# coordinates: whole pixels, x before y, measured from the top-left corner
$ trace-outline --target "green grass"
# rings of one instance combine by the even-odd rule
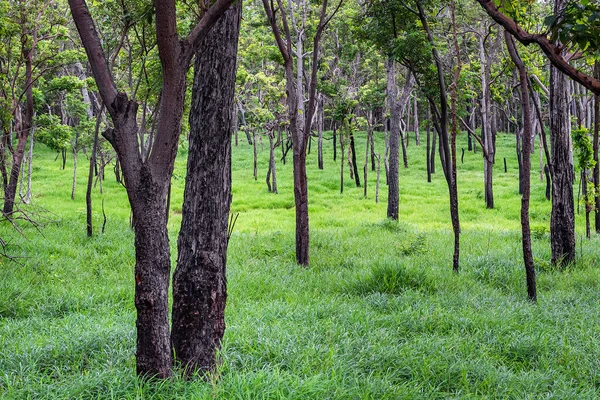
[[[307,270],[294,264],[294,208],[290,164],[277,163],[280,195],[268,194],[265,182],[268,152],[260,143],[259,181],[252,178],[252,149],[240,136],[240,145],[233,150],[233,211],[240,213],[230,244],[228,260],[229,292],[221,366],[213,381],[174,379],[160,382],[141,381],[135,377],[135,315],[133,303],[133,241],[125,192],[108,169],[102,195],[94,189],[96,230],[102,224],[101,198],[107,215],[106,232],[89,239],[85,236],[85,172],[81,170],[75,201],[70,200],[71,163],[64,172],[48,148],[36,146],[32,205],[44,227],[41,233],[23,223],[23,237],[5,223],[0,228],[0,233],[19,262],[0,261],[0,398],[13,399],[39,398],[50,399],[291,399],[570,398],[574,399],[597,398],[600,385],[600,327],[598,293],[600,286],[600,239],[582,240],[583,218],[578,216],[578,262],[562,271],[549,265],[549,202],[544,199],[545,184],[539,180],[536,151],[533,161],[531,214],[534,252],[538,274],[539,304],[528,303],[521,257],[517,168],[513,136],[500,135],[494,176],[495,210],[485,210],[481,154],[467,153],[458,171],[462,231],[460,275],[451,271],[452,245],[447,190],[439,162],[432,183],[426,183],[425,148],[409,144],[409,169],[400,169],[400,223],[385,220],[387,194],[383,166],[379,205],[374,202],[375,173],[370,172],[367,200],[346,174],[344,194],[339,194],[339,164],[332,160],[331,140],[325,142],[325,170],[317,170],[315,144],[308,163],[311,240],[311,266]],[[185,172],[185,154],[181,154],[176,165],[169,228],[175,250]],[[364,135],[357,135],[359,159],[364,160]],[[383,138],[377,135],[377,152],[383,152]],[[458,147],[466,147],[466,137],[460,136]],[[508,171],[504,173],[502,158],[507,157]],[[79,166],[87,164],[80,154]]]

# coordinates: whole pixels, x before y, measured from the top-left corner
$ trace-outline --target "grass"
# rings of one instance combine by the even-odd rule
[[[22,237],[5,224],[0,227],[0,233],[21,263],[0,261],[0,397],[8,399],[285,399],[574,398],[597,398],[600,385],[600,343],[594,339],[600,331],[598,292],[600,288],[600,238],[582,239],[582,216],[578,216],[578,262],[562,271],[549,265],[549,204],[544,197],[545,184],[532,174],[532,208],[533,244],[538,274],[539,304],[527,302],[521,255],[517,171],[513,136],[499,135],[494,181],[496,209],[485,210],[481,154],[466,153],[458,172],[462,233],[461,274],[451,272],[452,243],[446,186],[439,164],[431,184],[426,183],[424,146],[409,145],[409,169],[400,169],[400,223],[385,220],[386,198],[383,170],[379,205],[374,202],[374,172],[370,174],[367,200],[346,174],[344,194],[339,194],[339,165],[332,160],[331,141],[326,141],[325,170],[316,168],[316,145],[309,156],[308,168],[311,233],[311,268],[303,269],[294,264],[294,208],[290,164],[277,164],[280,195],[269,194],[266,189],[267,145],[260,144],[259,181],[252,178],[252,147],[242,141],[233,151],[233,211],[240,213],[230,244],[228,260],[229,292],[221,368],[212,380],[185,380],[178,376],[168,381],[150,382],[135,378],[135,313],[133,303],[133,239],[125,193],[108,170],[102,196],[96,187],[94,195],[96,231],[102,222],[101,198],[108,218],[106,232],[89,239],[85,236],[85,173],[81,170],[75,201],[70,200],[71,170],[62,171],[49,150],[38,144],[35,155],[32,208],[48,210],[37,215],[44,224],[43,235],[24,225]],[[185,172],[185,154],[181,153],[176,166],[169,230],[175,250]],[[364,135],[356,137],[359,156],[364,150]],[[382,152],[383,138],[378,135],[377,150]],[[466,147],[466,137],[459,137],[459,147]],[[506,156],[509,169],[505,174],[502,159]]]

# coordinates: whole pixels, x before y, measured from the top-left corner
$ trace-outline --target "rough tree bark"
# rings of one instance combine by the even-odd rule
[[[220,348],[225,328],[224,314],[226,299],[226,259],[228,240],[228,221],[231,199],[231,130],[236,70],[236,61],[242,2],[238,1],[222,16],[202,42],[196,54],[190,121],[190,137],[187,172],[182,213],[182,223],[178,241],[179,252],[173,283],[173,311],[172,340],[177,360],[183,364],[187,373],[212,371],[216,365],[216,353]]]
[[[570,123],[568,81],[568,77],[555,67],[551,65],[550,86],[550,128],[552,183],[552,208],[550,225],[552,262],[558,264],[564,264],[572,262],[575,258],[575,227],[573,189],[574,173],[571,155],[572,151],[570,133]],[[555,0],[555,12],[564,6],[566,0]]]
[[[162,71],[162,93],[153,145],[147,157],[139,151],[137,115],[138,103],[117,89],[91,15],[84,0],[69,0],[72,15],[90,64],[100,94],[115,127],[102,133],[115,149],[120,160],[132,211],[135,234],[136,263],[135,268],[135,304],[137,312],[137,335],[136,368],[138,375],[164,377],[170,376],[173,362],[168,315],[168,290],[170,278],[170,249],[167,228],[167,214],[166,201],[180,134],[186,86],[186,75],[193,55],[207,33],[234,0],[218,0],[206,11],[201,19],[186,38],[180,39],[177,33],[176,5],[174,0],[155,0],[155,24],[158,50]]]
[[[521,217],[523,257],[526,273],[526,277],[528,296],[531,301],[535,302],[537,298],[535,269],[531,245],[531,240],[529,218],[530,184],[531,160],[531,150],[532,120],[527,71],[524,64],[519,55],[513,38],[506,30],[504,34],[507,47],[512,60],[517,68],[519,75],[521,98],[523,121],[522,161],[523,179],[523,192],[521,202]]]

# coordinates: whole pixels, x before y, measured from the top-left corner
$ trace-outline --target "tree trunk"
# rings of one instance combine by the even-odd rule
[[[350,140],[351,160],[351,164],[355,181],[357,187],[361,187],[360,181],[360,177],[358,171],[357,160],[355,146],[354,136],[352,132],[350,132]]]
[[[427,178],[427,182],[430,183],[431,181],[431,155],[430,150],[431,152],[431,132],[429,118],[429,114],[428,112],[427,118],[428,118],[427,122],[426,135],[426,164]]]
[[[493,184],[494,142],[491,123],[490,76],[490,62],[485,53],[483,37],[484,36],[480,35],[479,44],[479,52],[481,68],[480,75],[481,73],[482,96],[481,107],[482,129],[482,137],[485,148],[483,159],[484,161],[484,187],[486,208],[490,209],[494,209]]]
[[[528,295],[531,301],[535,302],[537,298],[536,287],[536,279],[534,262],[531,245],[529,217],[530,187],[531,159],[531,138],[532,120],[528,82],[528,78],[525,66],[519,55],[513,37],[505,30],[504,35],[508,50],[511,57],[518,70],[519,74],[521,97],[523,120],[523,149],[522,153],[523,189],[521,203],[522,245]]]
[[[596,189],[594,203],[595,201],[595,229],[596,233],[600,233],[600,176],[599,153],[599,141],[600,119],[600,96],[594,94],[594,111],[593,134],[593,156],[595,163],[593,171],[593,184]],[[594,72],[596,79],[600,78],[600,63],[596,60],[594,67]]]
[[[395,68],[393,59],[388,57],[388,66],[387,93],[390,111],[390,123],[389,150],[388,191],[388,198],[387,217],[393,220],[398,220],[399,196],[399,178],[398,174],[399,160],[400,120],[398,101],[396,97],[397,89],[395,78]]]
[[[435,62],[440,93],[439,96],[440,105],[439,109],[432,98],[428,98],[432,109],[432,118],[439,136],[440,141],[439,152],[449,192],[450,212],[454,238],[453,271],[458,273],[459,269],[460,247],[460,224],[458,208],[458,200],[456,180],[456,167],[455,134],[450,138],[448,134],[448,113],[447,94],[443,67],[426,17],[421,3],[417,2],[418,13],[429,43],[431,46],[432,55]]]
[[[318,97],[317,118],[318,142],[318,168],[322,171],[324,167],[323,162],[323,132],[324,102],[323,95],[319,93]]]
[[[379,197],[380,176],[380,172],[381,168],[380,169],[381,164],[380,155],[378,154],[376,154],[377,164],[377,171],[376,183],[375,198],[375,202],[378,203]]]
[[[277,189],[276,174],[276,168],[274,146],[274,134],[273,130],[268,132],[269,140],[269,163],[268,170],[266,178],[266,182],[268,187],[268,191],[274,193],[278,193]]]
[[[238,99],[237,103],[240,115],[241,115],[242,123],[244,125],[244,129],[248,143],[248,144],[252,145],[253,144],[253,140],[251,134],[250,134],[248,126],[246,122],[245,116],[245,112],[243,108],[242,104]]]
[[[220,349],[225,327],[224,315],[226,299],[226,260],[228,240],[228,221],[231,199],[231,135],[236,69],[236,61],[242,2],[238,1],[219,20],[201,44],[196,54],[192,107],[190,111],[190,142],[184,201],[182,209],[182,224],[178,241],[179,254],[173,282],[173,317],[172,340],[177,360],[184,366],[186,373],[213,371],[216,366],[216,353]]]
[[[104,109],[104,104],[101,109],[96,118],[97,118],[95,126],[94,136],[91,153],[86,194],[86,206],[87,236],[90,237],[93,235],[92,202],[92,189],[94,173],[94,170],[96,162],[96,156],[98,144],[99,134],[99,130],[101,122]]]
[[[336,125],[337,124],[333,123],[333,160],[336,161],[337,155],[337,138]]]
[[[72,151],[73,149],[73,179],[72,186],[71,199],[74,200],[75,198],[75,194],[77,179],[77,157],[78,143],[79,135],[80,134],[76,133],[75,141]]]
[[[435,158],[437,146],[437,134],[433,131],[432,138],[432,142],[429,160],[430,158],[430,168],[431,174],[435,174]],[[432,119],[431,111],[430,107],[427,107],[428,128],[429,129],[431,129],[431,117]]]
[[[256,181],[258,177],[257,166],[257,152],[256,135],[254,134],[252,135],[253,155],[253,172],[254,180]]]
[[[551,65],[550,88],[550,125],[552,157],[551,169],[552,179],[552,207],[550,227],[551,239],[552,263],[564,265],[575,260],[575,227],[573,189],[574,173],[571,155],[570,126],[568,82],[568,77]],[[555,11],[561,10],[564,5],[565,0],[555,0]]]
[[[4,199],[3,214],[8,215],[13,214],[18,181],[25,152],[25,148],[33,123],[34,106],[33,95],[33,80],[32,75],[33,61],[33,49],[26,47],[26,42],[23,42],[21,50],[25,59],[25,92],[26,104],[24,114],[18,116],[16,126],[16,133],[18,141],[17,147],[13,153],[13,161],[8,184],[4,189]],[[21,112],[20,107],[14,107],[15,114]]]
[[[418,108],[418,102],[417,95],[415,92],[414,99],[414,110],[413,114],[414,124],[415,142],[416,146],[420,146],[420,131],[419,127]]]
[[[368,168],[369,158],[369,149],[371,140],[373,133],[372,126],[369,122],[369,124],[367,128],[367,133],[365,153],[365,161],[363,169],[363,178],[364,189],[363,193],[365,198],[367,197]]]
[[[32,163],[33,159],[34,139],[35,127],[34,125],[29,141],[28,163],[27,186],[26,193],[24,201],[25,204],[29,204],[31,200],[32,192],[32,178],[33,168]]]
[[[340,194],[343,194],[344,184],[344,161],[345,163],[344,156],[344,140],[343,142],[345,128],[344,123],[343,121],[342,123],[342,129],[339,136],[340,146],[340,151],[342,155],[340,162]],[[334,127],[334,131],[335,133],[335,129]]]

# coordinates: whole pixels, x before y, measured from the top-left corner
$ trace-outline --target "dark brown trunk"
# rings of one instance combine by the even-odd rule
[[[430,117],[428,112],[427,116],[426,139],[426,162],[427,178],[427,182],[430,183],[431,181],[431,132],[429,119]]]
[[[168,290],[170,278],[170,250],[168,234],[166,226],[166,209],[165,204],[167,185],[155,182],[147,167],[142,167],[141,176],[142,185],[137,185],[136,190],[128,187],[133,213],[133,219],[135,234],[136,261],[135,270],[135,304],[137,312],[137,340],[136,365],[138,374],[162,377],[167,377],[171,375],[172,358],[169,329]]]
[[[356,154],[354,136],[352,132],[350,134],[350,147],[351,151],[352,167],[354,174],[355,182],[357,187],[361,187],[360,181],[360,177],[358,173],[358,170]]]
[[[271,131],[267,133],[269,137],[269,163],[268,170],[266,178],[266,182],[268,187],[268,191],[274,193],[278,193],[277,187],[276,174],[276,168],[274,146],[274,132]]]
[[[340,150],[342,155],[340,165],[340,193],[343,194],[344,184],[344,161],[343,157],[344,151],[344,140],[343,142],[345,128],[344,123],[343,121],[342,124],[342,131],[341,131],[339,136],[340,146]],[[335,126],[334,128],[334,133],[335,131]]]
[[[372,125],[369,123],[367,130],[366,146],[365,155],[365,162],[363,170],[363,181],[364,189],[363,193],[365,198],[367,197],[368,175],[369,150],[370,144],[372,137],[373,133],[372,129]]]
[[[429,43],[431,46],[432,55],[436,66],[438,82],[440,92],[439,97],[440,105],[439,110],[433,99],[429,98],[430,106],[432,110],[433,121],[439,134],[440,144],[439,151],[443,169],[449,192],[450,212],[452,226],[454,237],[453,271],[459,273],[460,245],[460,227],[456,178],[456,158],[455,135],[449,138],[448,131],[448,112],[447,93],[443,68],[422,4],[417,2],[418,13]]]
[[[5,188],[7,187],[9,179],[8,178],[8,172],[6,166],[6,157],[8,148],[9,138],[11,134],[10,130],[7,127],[4,131],[0,140],[0,173],[2,177],[2,187]]]
[[[569,78],[552,65],[550,81],[550,136],[552,155],[551,171],[552,175],[552,207],[550,227],[551,239],[552,263],[565,265],[575,260],[575,231],[574,208],[573,189],[574,173],[571,161],[570,126],[568,83]],[[559,7],[563,0],[557,0],[555,7]]]
[[[324,102],[323,95],[319,93],[318,98],[317,118],[318,140],[318,168],[322,171],[324,167],[323,162],[323,135],[324,121],[323,123],[324,115]]]
[[[432,137],[432,143],[430,151],[430,168],[431,174],[435,174],[435,158],[437,146],[438,146],[437,141],[437,136],[435,132],[433,132]],[[428,127],[431,127],[431,111],[429,107],[427,107],[428,109],[428,114],[427,112],[428,120]]]
[[[526,274],[526,279],[528,296],[531,301],[535,302],[537,298],[536,287],[536,278],[534,262],[531,245],[531,241],[529,217],[530,189],[531,161],[531,154],[532,120],[527,72],[525,66],[518,53],[514,40],[510,34],[505,31],[504,35],[509,53],[519,73],[523,121],[522,162],[522,185],[521,214],[522,238],[523,257]]]
[[[407,132],[404,132],[400,131],[400,136],[401,134],[400,140],[402,152],[403,161],[403,165],[405,169],[408,168],[408,161],[407,148],[406,144],[409,140],[405,137],[407,136]]]
[[[524,157],[521,145],[523,141],[524,132],[519,128],[515,136],[516,142],[516,150],[518,169],[518,193],[523,195],[523,157]]]
[[[217,364],[216,353],[220,349],[225,327],[224,313],[226,301],[226,260],[228,240],[228,221],[231,199],[231,130],[236,70],[236,59],[242,1],[237,1],[216,24],[201,44],[196,54],[192,107],[190,111],[190,142],[184,200],[182,211],[182,223],[178,241],[179,254],[173,282],[173,311],[172,340],[177,361],[184,366],[186,373],[213,371]]]
[[[4,188],[4,199],[3,214],[8,215],[13,214],[18,181],[25,152],[25,147],[32,127],[34,110],[32,69],[33,67],[33,49],[24,47],[26,42],[23,42],[22,53],[25,59],[25,95],[26,101],[25,110],[22,116],[16,119],[21,122],[16,124],[16,133],[18,141],[17,147],[13,153],[13,161],[8,184]],[[19,107],[15,107],[16,113],[21,112]]]
[[[334,122],[333,127],[333,160],[336,161],[337,155],[337,138],[336,125]]]
[[[91,153],[89,169],[87,186],[86,191],[86,210],[87,232],[87,236],[90,237],[93,235],[92,203],[92,188],[94,173],[94,169],[96,162],[96,157],[99,135],[99,131],[104,107],[103,105],[99,113],[96,117],[97,118],[95,126],[94,136]]]

